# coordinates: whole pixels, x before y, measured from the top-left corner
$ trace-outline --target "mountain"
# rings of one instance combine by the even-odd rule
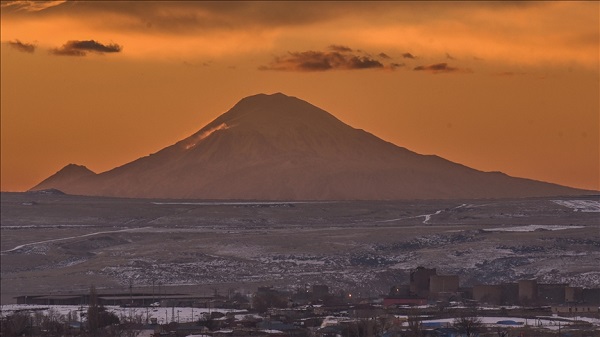
[[[587,191],[537,181],[510,177],[504,174],[483,172],[435,156],[418,154],[380,139],[370,133],[348,126],[327,112],[300,99],[279,93],[270,95],[261,94],[244,98],[232,108],[186,139],[152,154],[106,172],[95,174],[83,166],[69,165],[36,186],[32,190],[55,188],[70,194],[130,197],[279,200],[362,200],[407,199],[492,198],[583,194]]]
[[[35,187],[29,191],[54,190],[61,190],[53,186],[72,186],[77,184],[79,180],[83,181],[96,175],[96,174],[83,165],[69,164],[56,173],[44,180]],[[52,187],[45,188],[44,186],[52,186]]]

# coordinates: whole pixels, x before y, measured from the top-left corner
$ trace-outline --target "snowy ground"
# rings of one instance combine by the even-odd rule
[[[125,308],[117,306],[104,306],[108,311],[113,313],[120,317],[137,317],[141,318],[142,322],[150,321],[152,318],[156,318],[158,323],[163,324],[175,321],[181,323],[197,321],[206,314],[212,312],[231,313],[235,314],[235,319],[242,319],[247,313],[247,311],[239,310],[212,308],[170,307],[148,308]],[[2,316],[7,316],[17,312],[32,314],[36,312],[40,312],[46,315],[51,311],[67,317],[71,313],[72,317],[80,317],[80,313],[87,313],[87,306],[61,305],[46,306],[40,305],[2,305],[0,308]]]
[[[498,323],[504,321],[512,321],[520,324],[520,326],[530,326],[544,328],[553,330],[557,330],[561,327],[564,328],[565,326],[577,321],[584,321],[592,324],[600,328],[600,319],[584,317],[571,317],[567,318],[563,317],[540,317],[533,319],[514,317],[479,317],[482,323],[491,327],[503,327],[514,326]],[[454,320],[453,318],[446,319],[424,320],[423,323],[439,323],[443,326],[451,326]]]
[[[494,228],[489,228],[483,229],[483,231],[494,232],[529,232],[541,230],[555,231],[560,230],[565,230],[583,228],[583,226],[572,226],[550,225],[527,225],[523,226],[517,226]]]
[[[150,322],[152,318],[156,318],[158,323],[163,324],[171,322],[178,322],[183,323],[196,321],[205,315],[211,312],[232,313],[236,320],[241,320],[248,315],[248,311],[242,310],[221,309],[215,308],[211,309],[203,308],[180,307],[164,308],[166,307],[152,308],[124,308],[116,306],[106,306],[106,309],[120,317],[138,318],[143,322]],[[600,329],[600,319],[596,318],[582,317],[569,317],[547,316],[534,318],[508,317],[486,317],[482,316],[478,318],[486,325],[492,327],[510,326],[498,322],[505,321],[512,321],[518,323],[518,326],[530,326],[556,330],[578,321],[584,321],[592,324]],[[87,311],[87,306],[79,306],[59,305],[53,306],[31,305],[18,305],[4,305],[0,307],[1,315],[6,316],[11,315],[16,312],[32,314],[40,312],[47,316],[49,312],[67,317],[70,313],[73,317],[80,317],[80,314]],[[454,320],[453,318],[447,318],[443,319],[437,319],[423,320],[422,323],[434,324],[438,323],[442,326],[451,326]],[[347,321],[352,319],[345,317],[337,317],[328,316],[321,326],[334,325],[341,321]]]
[[[556,203],[565,207],[571,208],[575,211],[586,212],[600,212],[600,201],[592,200],[552,200]]]

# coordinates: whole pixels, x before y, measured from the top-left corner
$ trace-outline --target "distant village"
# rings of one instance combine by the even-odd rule
[[[95,289],[86,294],[22,296],[16,298],[18,310],[2,314],[2,336],[149,336],[256,337],[453,337],[495,336],[499,337],[522,336],[600,336],[600,288],[589,289],[560,284],[545,284],[530,280],[494,285],[477,285],[471,288],[460,287],[459,275],[439,275],[435,269],[419,267],[411,271],[409,284],[393,285],[388,294],[370,298],[359,298],[348,291],[333,291],[326,285],[311,285],[291,292],[270,287],[259,287],[255,293],[248,295],[232,292],[226,295],[215,293],[209,296],[169,293],[96,293]],[[71,306],[80,310],[53,318],[56,324],[49,327],[37,311],[60,306]],[[106,308],[135,308],[136,315],[115,315]],[[192,311],[192,318],[180,319],[181,307]],[[21,316],[20,332],[15,321]]]

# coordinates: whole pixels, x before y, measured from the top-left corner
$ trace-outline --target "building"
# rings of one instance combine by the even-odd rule
[[[477,285],[472,288],[472,299],[482,303],[497,305],[510,305],[518,303],[518,292],[519,288],[517,283],[504,283],[499,285]]]
[[[195,306],[200,303],[215,300],[211,297],[206,297],[184,294],[166,294],[158,295],[142,293],[134,293],[130,294],[124,293],[115,293],[111,294],[98,294],[98,304],[105,305],[130,306],[146,307],[158,303],[162,306]],[[53,305],[87,305],[89,302],[89,294],[73,294],[69,295],[44,295],[22,296],[16,297],[17,303],[22,304]]]
[[[591,315],[596,316],[600,311],[599,307],[596,305],[572,304],[567,304],[565,305],[557,305],[551,307],[552,313],[564,316],[571,316],[569,315],[578,316],[584,316]]]
[[[453,294],[457,294],[459,290],[459,279],[458,275],[431,275],[430,278],[429,297],[435,299],[439,299],[442,294],[447,294],[451,295]]]
[[[17,304],[25,304],[48,305],[76,305],[87,304],[89,301],[89,295],[34,295],[32,296],[20,296],[16,297]]]
[[[426,298],[429,296],[430,282],[430,277],[433,275],[437,275],[435,268],[429,269],[420,266],[410,273],[410,290],[412,294],[418,297]]]
[[[383,306],[387,308],[399,305],[406,305],[410,306],[419,305],[426,305],[428,301],[428,300],[424,298],[412,297],[400,297],[396,298],[392,297],[386,297],[383,301]]]
[[[519,280],[518,283],[518,298],[521,304],[525,304],[534,303],[537,299],[538,290],[537,289],[537,280]]]
[[[399,285],[391,287],[389,295],[391,297],[405,297],[410,296],[410,286],[408,285]]]
[[[537,294],[538,302],[545,305],[552,304],[560,304],[565,303],[565,296],[566,292],[567,284],[537,284]]]
[[[582,302],[587,304],[591,304],[600,305],[600,288],[584,288],[582,291]]]
[[[565,302],[569,303],[570,302],[581,302],[583,298],[583,288],[581,287],[572,287],[569,286],[565,287]]]
[[[481,303],[500,305],[502,302],[502,285],[477,285],[473,287],[473,299]]]

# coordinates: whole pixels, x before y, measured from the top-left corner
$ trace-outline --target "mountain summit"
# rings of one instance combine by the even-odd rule
[[[95,174],[85,168],[69,165],[31,190],[55,188],[71,194],[152,198],[250,199],[261,200],[363,200],[408,199],[489,198],[582,194],[586,191],[525,179],[510,177],[501,173],[486,173],[434,156],[421,155],[380,139],[362,130],[352,128],[327,112],[301,99],[278,93],[270,95],[260,94],[241,99],[236,105],[191,136],[156,153],[100,174]]]

